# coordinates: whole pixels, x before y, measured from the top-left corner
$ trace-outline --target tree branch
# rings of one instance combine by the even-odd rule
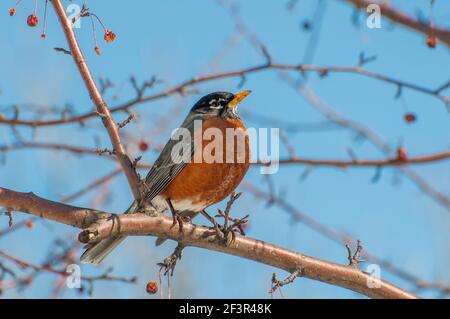
[[[345,168],[350,167],[373,167],[396,166],[401,166],[432,163],[450,159],[450,150],[442,152],[411,157],[404,159],[395,158],[381,159],[355,159],[349,160],[308,158],[292,156],[289,158],[283,158],[278,161],[278,165],[296,165],[325,166]],[[0,145],[0,152],[6,152],[24,149],[36,149],[60,151],[64,151],[78,155],[103,155],[102,150],[58,143],[26,142],[25,141],[9,145]],[[259,161],[253,165],[265,166],[269,166],[272,162],[263,161]],[[135,166],[141,169],[149,169],[152,165],[144,163]],[[112,156],[108,156],[107,159],[116,159]]]
[[[20,193],[0,187],[0,205],[15,211],[20,211],[84,229],[80,236],[81,242],[93,242],[109,236],[118,234],[144,236],[155,236],[174,240],[186,246],[193,246],[237,256],[262,263],[291,272],[299,271],[301,276],[346,288],[373,298],[418,298],[418,297],[386,281],[380,280],[380,288],[369,288],[367,282],[373,282],[374,278],[360,270],[355,268],[341,265],[311,257],[268,243],[248,237],[237,235],[235,240],[228,246],[221,245],[216,239],[213,231],[206,227],[190,224],[184,225],[184,232],[180,233],[176,227],[172,227],[172,219],[168,217],[149,217],[143,214],[123,215],[115,215],[90,209],[71,206],[43,199],[31,193]]]
[[[411,17],[388,4],[389,3],[378,3],[381,9],[382,16],[383,16],[394,22],[424,34],[426,36],[434,34],[438,37],[441,42],[446,44],[450,49],[450,31],[436,26],[431,26]],[[373,0],[344,0],[355,6],[356,8],[365,10],[369,5],[373,3]]]
[[[129,101],[111,108],[111,113],[128,111],[132,107],[145,103],[174,95],[174,94],[186,92],[187,88],[191,87],[197,84],[223,79],[235,77],[242,77],[249,74],[272,70],[281,70],[299,72],[316,72],[322,76],[332,73],[351,73],[378,80],[386,83],[395,85],[399,88],[405,88],[426,94],[434,97],[443,102],[446,106],[450,104],[450,98],[442,94],[440,88],[432,89],[401,80],[381,74],[369,71],[360,66],[341,66],[334,67],[300,64],[285,64],[265,63],[260,65],[252,66],[233,71],[229,71],[195,77],[163,91],[152,95],[144,96],[140,93],[134,98]],[[95,112],[89,112],[84,114],[70,117],[65,117],[60,119],[40,120],[25,120],[19,119],[16,115],[13,119],[8,119],[0,115],[0,124],[19,126],[41,127],[59,125],[73,123],[81,123],[99,114]]]
[[[126,176],[134,197],[137,201],[141,198],[140,183],[140,179],[136,172],[132,163],[126,152],[124,147],[121,142],[118,128],[112,117],[111,113],[107,105],[92,76],[75,35],[71,22],[67,16],[64,8],[60,0],[53,0],[52,3],[61,25],[70,48],[71,54],[88,91],[90,96],[96,107],[98,115],[100,116],[107,131],[117,157]]]

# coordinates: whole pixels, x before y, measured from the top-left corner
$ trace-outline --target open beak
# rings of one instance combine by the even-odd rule
[[[241,101],[251,93],[253,92],[249,90],[246,90],[236,94],[233,100],[229,102],[227,107],[230,109],[235,110]]]

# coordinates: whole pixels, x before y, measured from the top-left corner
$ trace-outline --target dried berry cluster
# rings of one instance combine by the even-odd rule
[[[73,19],[73,24],[79,19],[85,17],[90,17],[92,21],[95,45],[94,50],[100,56],[100,49],[96,38],[94,18],[98,21],[103,29],[104,33],[104,40],[108,43],[113,42],[116,38],[116,34],[110,29],[106,28],[102,22],[97,15],[89,11],[85,4],[80,13],[77,17]],[[38,4],[38,0],[35,0],[34,6],[33,13],[27,17],[27,25],[30,27],[37,27],[39,23],[39,19],[37,13]],[[46,39],[46,29],[47,9],[49,0],[45,0],[45,4],[43,16],[43,29],[41,34],[41,38]],[[17,7],[23,0],[17,0],[14,6],[9,9],[9,13],[10,17],[15,16]]]

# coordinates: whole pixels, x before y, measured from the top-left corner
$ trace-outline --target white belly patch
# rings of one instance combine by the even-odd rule
[[[197,203],[193,204],[191,200],[183,200],[179,201],[172,201],[172,204],[174,208],[177,212],[190,211],[195,212],[199,212],[206,208],[206,205],[201,203]],[[156,209],[158,213],[170,212],[170,209],[167,203],[165,198],[162,196],[158,195],[151,201],[152,205]]]

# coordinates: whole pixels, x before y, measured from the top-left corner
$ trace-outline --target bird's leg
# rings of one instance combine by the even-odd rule
[[[171,255],[164,259],[165,260],[161,263],[156,264],[161,267],[161,271],[163,269],[165,270],[164,275],[169,275],[169,271],[170,272],[170,276],[173,276],[174,270],[178,260],[181,260],[182,254],[182,252],[185,247],[183,244],[179,243],[178,244],[174,251]]]
[[[238,232],[242,235],[246,235],[243,229],[243,225],[248,222],[249,214],[240,219],[238,218],[234,218],[230,216],[232,204],[240,197],[241,193],[235,194],[234,192],[230,197],[230,199],[227,204],[225,211],[219,209],[218,214],[214,217],[220,217],[224,218],[223,225],[219,225],[216,221],[205,212],[202,213],[206,218],[212,222],[217,233],[219,237],[224,240],[227,246],[231,244],[235,240],[236,236],[236,232]]]
[[[173,223],[171,227],[172,229],[178,222],[179,230],[181,233],[183,230],[183,221],[181,217],[178,213],[174,208],[170,199],[166,199],[167,203],[171,211],[173,218]]]

